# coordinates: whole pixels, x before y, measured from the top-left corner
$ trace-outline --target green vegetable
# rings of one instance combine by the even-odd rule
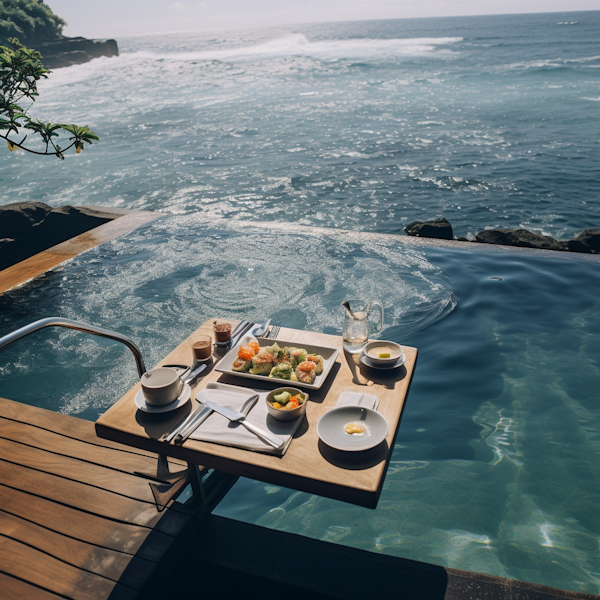
[[[279,403],[283,405],[285,405],[288,403],[292,396],[289,392],[284,391],[279,394],[274,395],[274,401]]]

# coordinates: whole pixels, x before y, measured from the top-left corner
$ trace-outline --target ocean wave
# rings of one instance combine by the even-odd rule
[[[348,58],[362,58],[420,54],[431,52],[439,47],[455,44],[462,41],[462,37],[376,39],[362,38],[319,41],[309,41],[305,35],[297,33],[283,36],[261,44],[218,50],[160,53],[145,51],[123,54],[122,58],[131,59],[173,60],[180,61],[241,61],[250,59],[289,56],[310,56],[333,59]]]

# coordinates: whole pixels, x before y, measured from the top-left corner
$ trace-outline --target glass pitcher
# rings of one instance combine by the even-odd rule
[[[348,302],[343,303],[345,315],[343,334],[343,349],[352,354],[356,354],[360,353],[369,340],[369,328],[368,319],[371,309],[375,306],[379,311],[379,315],[380,319],[376,330],[382,330],[384,318],[384,313],[382,305],[378,302],[372,301],[363,310],[355,311],[351,311]]]

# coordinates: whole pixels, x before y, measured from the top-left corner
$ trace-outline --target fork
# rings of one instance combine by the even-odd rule
[[[275,339],[277,338],[281,328],[280,326],[273,326],[266,335],[263,336],[264,339]]]

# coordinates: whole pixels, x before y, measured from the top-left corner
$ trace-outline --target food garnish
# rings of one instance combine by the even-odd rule
[[[289,392],[285,391],[280,393],[273,396],[273,401],[272,406],[277,409],[282,410],[291,410],[297,408],[304,403],[305,399],[303,394],[299,393],[294,396]]]
[[[363,425],[356,423],[349,423],[344,426],[344,430],[347,434],[356,435],[364,435],[366,429]]]

